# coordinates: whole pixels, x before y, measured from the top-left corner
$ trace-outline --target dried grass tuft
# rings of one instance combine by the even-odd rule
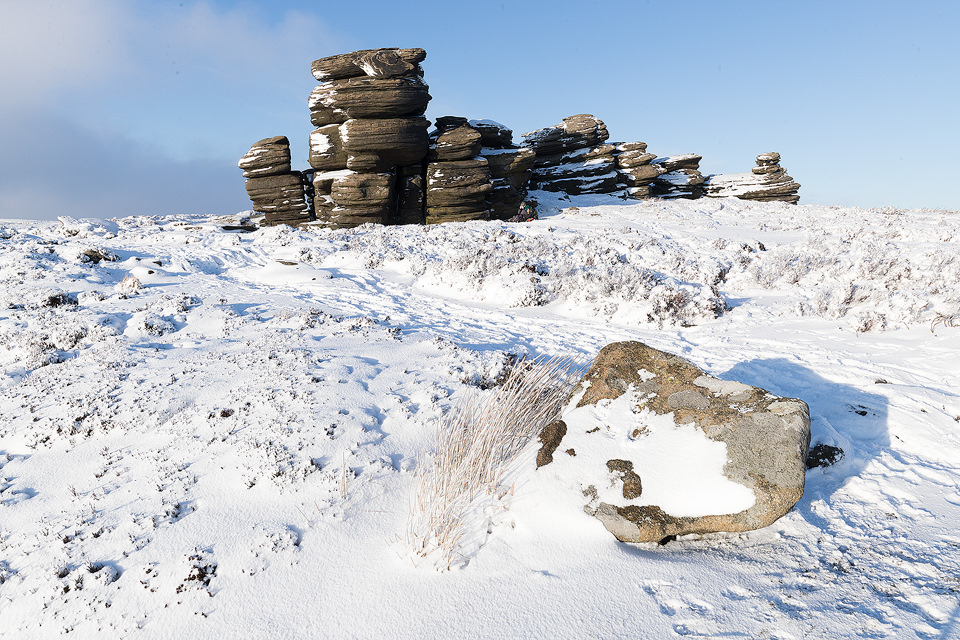
[[[951,315],[947,315],[939,312],[931,323],[931,332],[934,332],[935,328],[941,325],[946,328],[951,328],[960,327],[960,312]]]
[[[465,559],[461,551],[464,538],[473,532],[469,530],[470,512],[482,497],[488,495],[499,497],[506,492],[500,485],[505,471],[520,452],[548,424],[558,418],[579,375],[578,369],[569,358],[518,360],[502,384],[487,395],[474,392],[468,395],[441,419],[437,429],[435,449],[432,458],[421,458],[410,499],[408,523],[405,538],[406,547],[416,555],[433,557],[438,568],[447,569]]]

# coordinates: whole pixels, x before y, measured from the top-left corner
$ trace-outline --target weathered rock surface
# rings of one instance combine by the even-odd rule
[[[750,173],[714,175],[709,176],[704,183],[704,194],[709,197],[736,197],[741,199],[761,201],[780,201],[794,203],[799,201],[798,191],[801,186],[793,180],[779,164],[780,154],[774,151],[757,155],[757,166],[752,169]]]
[[[311,134],[309,140],[309,154],[308,161],[311,167],[319,171],[327,171],[343,169],[347,167],[348,156],[343,146],[340,134],[340,125],[332,124],[317,128]]]
[[[524,134],[523,145],[537,153],[531,178],[531,187],[542,190],[567,193],[571,195],[613,193],[621,189],[621,178],[615,158],[617,150],[615,145],[603,144],[609,135],[603,122],[592,115],[582,114],[566,118],[558,125]]]
[[[485,196],[492,188],[488,163],[485,158],[479,157],[467,160],[430,163],[427,167],[427,214],[429,223],[431,210],[437,207],[449,207],[459,205],[475,204],[479,207],[478,212],[486,213]]]
[[[340,129],[342,145],[348,156],[347,167],[359,170],[369,169],[369,163],[379,161],[389,166],[399,166],[415,164],[423,160],[427,154],[429,141],[427,129],[429,124],[425,117],[382,119],[356,119],[345,122]]]
[[[480,155],[482,147],[482,135],[466,118],[455,116],[444,116],[436,120],[437,129],[430,134],[431,144],[426,171],[425,220],[428,224],[453,221],[490,219],[491,209],[488,194],[494,189],[488,159]]]
[[[238,165],[246,178],[245,188],[251,200],[254,210],[265,214],[264,220],[265,224],[289,224],[294,225],[311,220],[307,192],[304,187],[300,173],[291,171],[289,143],[285,136],[277,136],[257,141],[239,161]]]
[[[482,147],[480,132],[465,122],[464,123],[438,132],[433,141],[433,145],[428,156],[431,161],[447,161],[466,160],[478,155]]]
[[[322,58],[313,62],[311,66],[311,72],[318,81],[326,81],[363,76],[382,78],[389,78],[405,76],[412,77],[423,75],[419,63],[425,59],[426,53],[423,49],[415,48],[410,49],[388,48],[364,50]]]
[[[683,198],[688,199],[694,199],[702,197],[705,178],[699,171],[699,162],[703,157],[694,153],[654,159],[650,164],[657,167],[664,172],[655,178],[650,187],[650,194],[665,199]]]
[[[650,187],[657,178],[668,170],[661,164],[653,164],[656,155],[647,151],[647,144],[643,142],[629,142],[616,144],[615,160],[621,183],[625,186],[625,196],[636,199],[644,199],[650,196]]]
[[[508,220],[517,215],[520,207],[526,197],[535,158],[534,152],[530,148],[522,147],[517,149],[499,148],[483,148],[481,154],[488,162],[493,189],[487,195],[493,219]]]
[[[430,98],[420,65],[427,55],[423,49],[399,49],[385,48],[358,51],[316,60],[310,68],[314,76],[323,82],[310,93],[309,104],[311,122],[318,128],[311,134],[309,162],[317,171],[314,177],[314,208],[316,219],[332,227],[346,227],[369,222],[388,224],[422,222],[425,208],[424,187],[425,160],[429,149],[428,122],[423,116]]]
[[[647,470],[630,458],[630,452],[638,452],[647,434],[629,424],[615,424],[580,436],[576,460],[591,459],[584,447],[603,447],[616,436],[617,428],[625,432],[619,454],[606,462],[606,468],[600,470],[615,486],[622,486],[621,498],[600,500],[595,484],[584,488],[590,502],[584,507],[620,540],[628,542],[653,542],[681,534],[746,531],[767,526],[788,512],[802,495],[810,440],[809,410],[804,401],[774,396],[759,388],[712,377],[682,358],[636,342],[621,342],[605,346],[583,380],[589,384],[576,408],[564,415],[570,430],[574,412],[589,406],[599,407],[625,397],[636,405],[619,415],[632,416],[646,412],[662,421],[662,416],[673,417],[668,429],[695,431],[713,443],[722,443],[726,453],[721,473],[739,492],[752,491],[752,505],[733,513],[717,512],[678,516],[644,498],[644,487],[664,478],[645,476]],[[556,438],[556,429],[541,440],[552,444],[550,453],[567,445],[568,435]]]
[[[484,148],[501,149],[510,148],[514,147],[512,138],[513,134],[511,129],[500,123],[492,120],[484,119],[477,120],[469,120],[468,124],[479,132],[481,136],[481,143]]]
[[[239,160],[238,165],[243,171],[243,177],[247,178],[288,173],[291,169],[291,160],[288,137],[284,136],[277,136],[261,140],[253,144],[248,152]]]
[[[310,216],[303,185],[299,174],[288,173],[283,174],[249,178],[244,185],[253,205],[254,210],[265,214],[265,224],[279,224],[284,223],[293,225],[310,220]]]
[[[347,119],[364,118],[394,118],[423,115],[430,100],[429,87],[417,78],[387,78],[359,77],[331,81],[320,85],[312,91],[309,101],[309,110],[325,114],[325,118]]]
[[[396,178],[395,173],[360,173],[349,170],[330,172],[319,172],[314,175],[315,205],[317,219],[335,227],[349,227],[367,223],[384,224],[392,216],[394,203],[394,186]]]
[[[605,125],[601,120],[590,114],[579,114],[564,118],[560,124],[523,134],[523,145],[532,148],[538,156],[547,156],[595,146],[607,140],[610,135]]]

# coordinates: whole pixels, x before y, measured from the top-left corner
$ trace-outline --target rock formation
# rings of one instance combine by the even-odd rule
[[[656,178],[667,171],[662,164],[652,164],[657,155],[647,152],[647,144],[642,142],[617,143],[615,159],[621,182],[625,185],[627,198],[643,199],[650,196],[650,186]]]
[[[376,49],[343,54],[314,61],[312,67],[313,76],[322,82],[310,95],[309,106],[312,124],[317,127],[310,136],[309,163],[316,171],[314,178],[314,207],[317,220],[336,227],[353,226],[366,222],[387,223],[422,223],[423,200],[423,164],[428,148],[428,121],[423,116],[430,98],[420,65],[427,54],[421,49]]]
[[[774,152],[769,152],[756,156],[757,166],[752,169],[751,173],[716,175],[709,176],[704,185],[705,195],[709,197],[736,197],[741,199],[761,201],[780,201],[794,203],[799,201],[798,191],[801,186],[793,180],[779,164],[781,154]]]
[[[482,134],[468,123],[466,118],[445,115],[437,120],[435,129],[432,133],[426,173],[426,220],[428,224],[452,221],[479,220],[489,219],[490,211],[487,195],[493,188],[488,160],[480,155]]]
[[[580,478],[587,512],[598,518],[620,541],[651,542],[682,534],[745,531],[767,526],[788,512],[802,495],[810,437],[809,409],[803,401],[773,396],[762,389],[712,377],[680,357],[634,342],[606,345],[584,377],[585,391],[576,408],[565,412],[562,425],[553,424],[540,440],[544,445],[537,463],[555,465],[556,472]]]
[[[294,225],[310,220],[310,214],[301,173],[291,171],[289,140],[284,136],[278,136],[257,141],[239,161],[238,165],[243,171],[243,175],[246,179],[245,188],[253,204],[254,210],[265,214],[265,224],[289,224]]]
[[[651,195],[666,199],[673,199],[677,198],[694,199],[702,197],[704,178],[699,170],[699,163],[702,157],[693,153],[654,159],[651,164],[663,170],[661,174],[655,178],[650,189]]]
[[[615,145],[603,144],[610,136],[602,120],[588,114],[580,114],[564,118],[560,124],[523,134],[523,145],[533,150],[536,155],[531,182],[531,188],[574,195],[585,194],[613,193],[620,190],[620,177],[614,157],[616,150]]]
[[[529,147],[518,147],[513,144],[513,131],[502,124],[488,120],[472,120],[468,123],[481,134],[481,155],[486,158],[490,171],[492,189],[487,195],[492,219],[508,220],[516,216],[526,196],[536,155]]]
[[[797,202],[799,185],[779,166],[779,153],[760,154],[751,173],[703,177],[699,170],[700,156],[694,154],[657,158],[643,142],[607,143],[609,134],[603,121],[589,114],[572,115],[556,125],[524,134],[521,146],[514,145],[512,130],[497,122],[448,116],[439,119],[432,134],[424,114],[431,98],[420,63],[427,57],[423,49],[384,48],[357,51],[315,60],[310,69],[320,84],[311,92],[308,103],[313,130],[309,137],[309,171],[292,171],[288,139],[281,137],[259,140],[239,162],[255,210],[265,213],[266,224],[297,224],[314,219],[329,227],[349,227],[365,223],[402,224],[483,219],[514,219],[530,188],[569,194],[619,194],[628,198],[688,198],[733,196],[745,199]]]

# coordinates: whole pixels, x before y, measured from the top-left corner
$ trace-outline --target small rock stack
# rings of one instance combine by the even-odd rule
[[[482,134],[465,118],[454,116],[445,116],[437,119],[436,128],[430,135],[431,141],[426,172],[426,224],[454,221],[479,220],[489,219],[491,209],[486,195],[493,189],[489,164],[486,158],[480,155],[482,147]]]
[[[656,178],[663,174],[666,170],[662,164],[655,164],[651,161],[656,160],[656,155],[647,152],[647,144],[643,142],[629,142],[616,145],[617,152],[615,159],[622,183],[626,185],[626,197],[637,199],[643,199],[650,196],[650,187]]]
[[[455,116],[444,116],[436,121],[437,128],[430,134],[430,149],[427,159],[426,222],[430,224],[468,220],[488,220],[490,216],[490,204],[487,200],[487,194],[494,189],[490,177],[490,167],[487,159],[480,155],[482,145],[480,132],[471,126],[466,118]]]
[[[769,152],[756,156],[757,166],[752,169],[751,173],[716,175],[709,176],[705,184],[705,195],[709,197],[736,197],[741,199],[761,201],[782,201],[796,204],[799,200],[798,192],[800,185],[793,180],[779,164],[781,154],[774,152]]]
[[[309,161],[314,170],[315,211],[316,219],[333,227],[347,227],[369,222],[388,224],[422,222],[423,200],[423,164],[428,148],[428,121],[423,116],[430,98],[420,65],[427,55],[423,49],[375,49],[343,54],[314,61],[311,69],[314,77],[322,83],[312,91],[309,101],[311,121],[316,128],[311,134]]]
[[[243,175],[246,179],[245,188],[253,204],[254,210],[265,214],[264,223],[269,225],[284,224],[296,225],[310,220],[310,213],[300,172],[291,172],[291,159],[288,137],[278,136],[257,141],[239,161],[238,165],[243,171]]]
[[[674,199],[678,198],[691,199],[696,199],[703,196],[703,184],[705,179],[699,170],[699,162],[703,157],[694,153],[654,159],[651,164],[657,165],[663,171],[654,181],[650,188],[650,195],[665,199]]]
[[[621,190],[620,177],[615,159],[616,146],[604,143],[610,136],[602,120],[588,114],[580,114],[564,118],[560,124],[523,134],[523,145],[532,149],[536,155],[530,187],[555,192],[563,192],[571,195],[612,193]]]
[[[493,189],[486,195],[491,209],[491,218],[499,220],[508,220],[516,216],[526,196],[535,157],[533,150],[527,147],[516,147],[512,140],[513,131],[501,124],[490,120],[472,120],[468,123],[480,133],[482,146],[481,154],[488,161]]]

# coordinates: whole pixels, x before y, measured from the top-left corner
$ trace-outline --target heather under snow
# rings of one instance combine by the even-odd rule
[[[342,230],[243,227],[246,216],[131,217],[113,220],[0,221],[0,635],[5,637],[284,638],[316,637],[773,638],[960,638],[960,212],[849,208],[721,200],[627,203],[614,197],[557,198],[541,192],[540,220],[527,223],[481,222]],[[581,507],[575,465],[534,468],[535,441],[501,472],[496,491],[470,502],[462,538],[447,556],[409,545],[410,504],[418,468],[433,459],[437,426],[465,397],[492,398],[518,356],[568,357],[584,368],[604,344],[633,339],[683,356],[712,375],[808,402],[813,442],[840,447],[845,454],[835,465],[810,469],[802,501],[775,525],[748,533],[681,537],[662,546],[619,543]],[[651,421],[650,465],[677,465],[677,484],[650,488],[690,513],[751,501],[719,474],[724,454],[696,435]]]

